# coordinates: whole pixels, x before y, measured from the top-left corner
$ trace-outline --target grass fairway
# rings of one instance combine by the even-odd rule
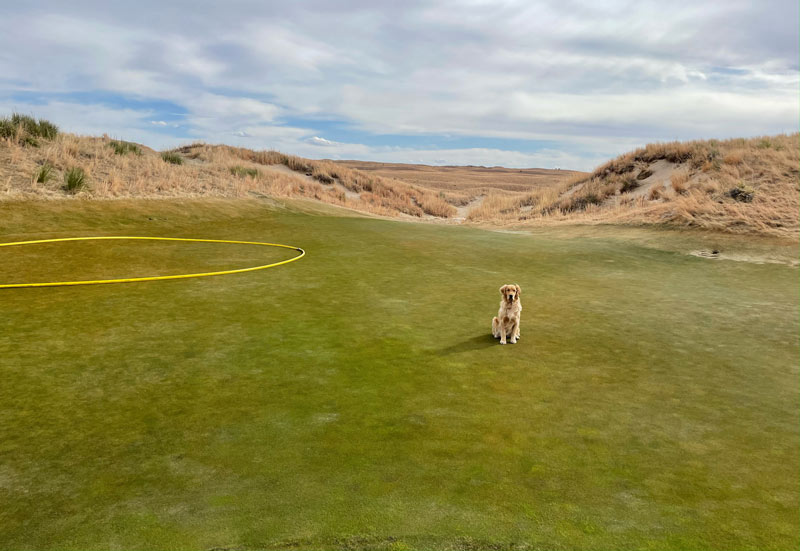
[[[0,290],[0,549],[499,549],[796,549],[798,545],[798,269],[784,265],[702,259],[678,252],[722,238],[647,230],[544,230],[528,235],[271,209],[251,202],[80,202],[0,205],[1,241],[82,235],[145,235],[264,241],[302,246],[309,254],[298,262],[265,271],[200,279],[81,287]],[[0,282],[30,278],[146,275],[222,269],[293,256],[292,251],[205,244],[175,245],[156,242],[110,248],[106,241],[39,248],[0,248]],[[500,346],[488,335],[502,283],[520,283],[524,308],[520,344]]]

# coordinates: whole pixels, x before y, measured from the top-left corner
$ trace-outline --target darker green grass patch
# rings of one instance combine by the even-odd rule
[[[54,139],[57,135],[59,131],[57,125],[49,121],[42,119],[38,119],[38,135],[45,139],[50,140]]]
[[[87,177],[85,171],[81,168],[77,167],[73,167],[64,172],[64,183],[63,187],[66,192],[74,194],[86,188],[87,186]]]
[[[50,163],[45,163],[39,168],[35,174],[34,178],[37,183],[45,183],[52,179],[54,170],[54,168]]]
[[[130,153],[137,155],[141,155],[142,153],[141,147],[137,144],[130,142],[125,141],[111,140],[108,145],[114,149],[114,153],[118,155],[124,155]]]
[[[172,151],[165,152],[161,152],[161,159],[170,164],[179,165],[183,165],[184,161],[183,157],[177,153]]]
[[[229,168],[232,175],[243,178],[246,177],[255,178],[259,177],[260,173],[258,169],[254,168],[250,168],[239,166],[234,166]]]
[[[16,137],[17,132],[17,128],[12,122],[9,118],[0,118],[0,138],[7,139],[11,139]]]
[[[17,113],[13,113],[11,116],[0,118],[0,138],[19,140],[22,144],[38,147],[40,144],[39,139],[50,140],[54,139],[57,135],[59,131],[57,125],[44,119],[35,119],[34,117]]]

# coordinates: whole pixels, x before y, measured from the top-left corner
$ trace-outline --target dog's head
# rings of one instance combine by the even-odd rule
[[[521,288],[517,285],[513,284],[508,284],[500,287],[500,292],[504,300],[510,303],[514,302],[515,300],[519,300],[521,292]]]

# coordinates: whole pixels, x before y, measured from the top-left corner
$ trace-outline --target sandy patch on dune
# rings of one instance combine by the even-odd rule
[[[659,160],[652,164],[646,169],[653,173],[646,178],[640,180],[641,186],[630,192],[629,196],[643,196],[648,194],[652,188],[661,185],[667,190],[671,190],[671,176],[677,171],[683,169],[684,165],[670,162],[666,160]]]

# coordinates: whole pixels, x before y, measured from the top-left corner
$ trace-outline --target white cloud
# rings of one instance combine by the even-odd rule
[[[270,19],[263,19],[259,21],[248,21],[240,28],[226,37],[229,41],[237,44],[276,65],[293,70],[308,72],[314,72],[331,63],[344,61],[345,53],[322,41],[316,39],[310,34],[304,34],[302,29],[294,29],[295,25],[289,21],[276,22]]]
[[[316,136],[307,139],[306,142],[312,145],[328,147],[335,145],[335,142]]]
[[[225,68],[226,64],[218,60],[212,59],[202,53],[202,46],[195,41],[179,36],[172,35],[160,41],[160,46],[164,51],[164,59],[171,69],[185,75],[198,78],[204,82],[212,82],[221,75]]]
[[[293,153],[317,154],[489,164],[585,166],[604,156],[647,141],[766,134],[795,129],[798,117],[797,4],[794,0],[717,2],[677,1],[666,11],[662,3],[613,1],[576,6],[569,2],[480,2],[456,0],[436,3],[338,3],[314,2],[205,4],[187,11],[185,4],[142,1],[135,10],[98,0],[71,4],[42,0],[35,9],[23,2],[4,7],[5,29],[0,41],[0,93],[0,105],[29,106],[38,115],[51,117],[70,131],[147,136],[155,146],[184,136],[212,141],[238,141],[251,147],[278,147]],[[334,132],[304,124],[286,127],[283,121],[306,118],[340,121],[365,133],[540,140],[557,143],[559,149],[530,154],[485,147],[445,150],[439,154],[412,147],[390,149],[338,142]],[[178,124],[156,108],[115,107],[91,96],[95,93],[177,105],[181,136],[170,138],[162,134]],[[28,96],[80,93],[90,99],[56,97],[28,101]],[[184,31],[174,26],[175,19],[187,22]]]
[[[322,148],[307,139],[299,141],[289,136],[273,141],[275,148],[315,159],[357,159],[387,162],[439,165],[468,165],[501,166],[520,168],[538,167],[583,170],[590,170],[613,155],[621,153],[630,149],[629,144],[605,143],[604,150],[598,154],[575,154],[556,149],[543,149],[532,153],[492,148],[438,148],[424,149],[409,147],[372,146],[364,144],[333,142]]]

